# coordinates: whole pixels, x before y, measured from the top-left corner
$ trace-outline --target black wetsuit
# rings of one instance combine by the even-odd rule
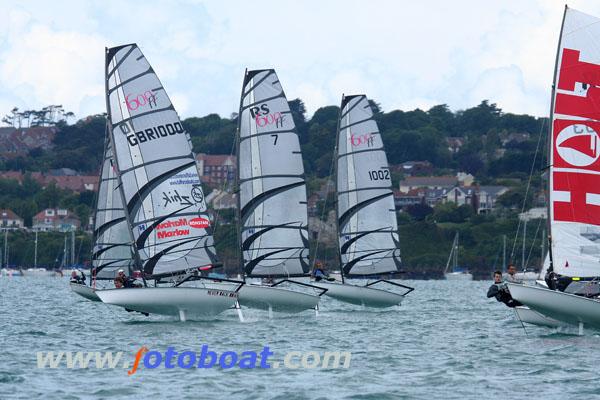
[[[123,286],[125,288],[133,288],[137,287],[135,284],[135,280],[129,277],[125,277],[124,279]]]
[[[72,277],[70,280],[71,283],[75,283],[85,285],[85,279],[79,276],[75,276],[77,277]]]
[[[487,295],[488,298],[495,297],[498,302],[502,302],[511,308],[522,305],[523,304],[513,299],[508,290],[504,284],[497,284],[493,283],[488,290]]]

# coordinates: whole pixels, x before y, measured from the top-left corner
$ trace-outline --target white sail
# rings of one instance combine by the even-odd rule
[[[342,97],[337,146],[337,174],[336,178],[339,245],[342,271],[346,275],[370,275],[394,272],[400,269],[400,259],[399,238],[390,172],[382,140],[368,100],[364,95]]]
[[[108,49],[106,55],[107,102],[110,132],[121,181],[126,212],[132,230],[136,248],[145,274],[150,275],[167,274],[214,265],[216,261],[214,246],[204,197],[190,141],[172,104],[157,76],[137,45],[131,44]]]
[[[241,99],[239,119],[238,159],[241,242],[244,270],[247,276],[300,276],[309,274],[306,189],[301,151],[295,125],[282,87],[274,70],[246,71]]]
[[[538,279],[545,279],[546,274],[550,265],[549,258],[549,257],[550,256],[546,255],[543,262],[542,267],[538,276]]]
[[[600,76],[600,19],[582,13],[572,9],[566,9],[559,43],[554,81],[550,151],[550,219],[552,243],[552,262],[554,271],[560,275],[586,277],[600,276]]]
[[[118,178],[113,158],[113,154],[108,136],[102,165],[94,223],[94,239],[92,257],[92,266],[95,270],[95,279],[113,279],[116,275],[116,271],[121,268],[128,269],[133,265],[132,237],[126,219],[121,195],[118,185]]]

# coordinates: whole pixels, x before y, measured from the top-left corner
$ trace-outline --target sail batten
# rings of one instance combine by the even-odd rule
[[[209,219],[195,159],[188,136],[168,96],[154,70],[136,45],[132,44],[107,50],[107,102],[111,133],[123,193],[125,209],[136,250],[145,273],[149,275],[162,275],[181,272],[217,263]]]
[[[274,69],[246,71],[243,83],[239,119],[239,134],[237,139],[239,200],[240,244],[244,272],[248,276],[266,276],[275,277],[301,276],[309,274],[308,259],[307,206],[306,187],[301,151],[295,125],[283,90]]]
[[[600,51],[595,38],[600,38],[600,19],[572,9],[566,8],[557,53],[552,102],[550,136],[549,221],[552,240],[551,254],[553,271],[560,275],[586,277],[600,277],[600,190]]]
[[[341,268],[345,276],[361,275],[375,275],[395,272],[400,269],[400,255],[398,230],[389,167],[380,134],[367,98],[363,95],[344,96],[341,105],[338,133],[336,161],[336,182],[338,239]]]

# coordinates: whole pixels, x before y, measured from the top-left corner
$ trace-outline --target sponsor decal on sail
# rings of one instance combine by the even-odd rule
[[[351,134],[350,137],[350,142],[352,146],[353,147],[357,147],[362,145],[366,143],[368,147],[372,147],[374,143],[374,137],[373,133],[367,133],[365,134]]]
[[[198,217],[189,221],[189,225],[193,228],[206,228],[210,226],[210,222],[207,218]]]
[[[581,123],[581,121],[574,121],[558,120],[555,124],[559,131],[556,140],[556,149],[558,156],[560,156],[558,164],[561,167],[587,167],[595,163],[598,159],[600,155],[599,137],[596,130],[599,124],[591,122]]]
[[[562,52],[562,56],[557,86],[559,90],[556,95],[553,126],[553,155],[552,188],[553,216],[555,221],[574,222],[596,225],[600,225],[600,149],[600,123],[593,120],[600,120],[600,87],[600,65],[580,61],[580,51],[564,48]],[[587,118],[583,120],[577,118]]]
[[[156,102],[157,96],[151,89],[141,94],[128,94],[125,98],[124,102],[129,110],[132,111],[138,110],[140,107],[145,108],[147,107],[152,108],[156,107]]]
[[[126,135],[128,143],[132,147],[146,142],[184,133],[185,131],[180,122],[173,123],[168,123],[133,132],[127,123],[120,124],[121,132]]]
[[[187,218],[180,218],[177,220],[171,221],[167,221],[158,225],[156,228],[157,234],[157,238],[160,239],[176,237],[183,236],[188,236],[190,233],[190,231]],[[176,229],[170,230],[166,230],[174,228]],[[180,229],[178,228],[183,227]]]
[[[191,201],[190,196],[180,195],[176,189],[172,192],[170,191],[162,193],[162,200],[164,201],[163,208],[172,203],[176,203],[184,206],[192,206],[194,203]]]
[[[262,104],[262,105],[249,108],[252,117],[255,121],[257,127],[263,127],[274,124],[278,128],[283,127],[284,117],[281,112],[277,112],[271,113],[269,108],[267,104]]]

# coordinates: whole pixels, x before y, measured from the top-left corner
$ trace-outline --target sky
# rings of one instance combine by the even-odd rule
[[[288,98],[302,98],[309,115],[322,106],[339,104],[342,94],[362,93],[381,104],[383,111],[425,109],[438,104],[446,104],[454,111],[475,106],[486,98],[507,112],[544,116],[548,114],[551,83],[564,2],[555,0],[460,1],[346,0],[263,1],[213,0],[147,0],[143,1],[109,0],[66,1],[0,0],[3,17],[0,26],[0,115],[7,114],[15,105],[21,109],[39,109],[50,104],[60,104],[79,118],[105,111],[104,86],[104,48],[136,42],[154,68],[181,117],[202,116],[212,113],[227,117],[238,109],[244,69],[275,68]],[[577,0],[569,3],[569,7],[600,17],[600,0]]]

